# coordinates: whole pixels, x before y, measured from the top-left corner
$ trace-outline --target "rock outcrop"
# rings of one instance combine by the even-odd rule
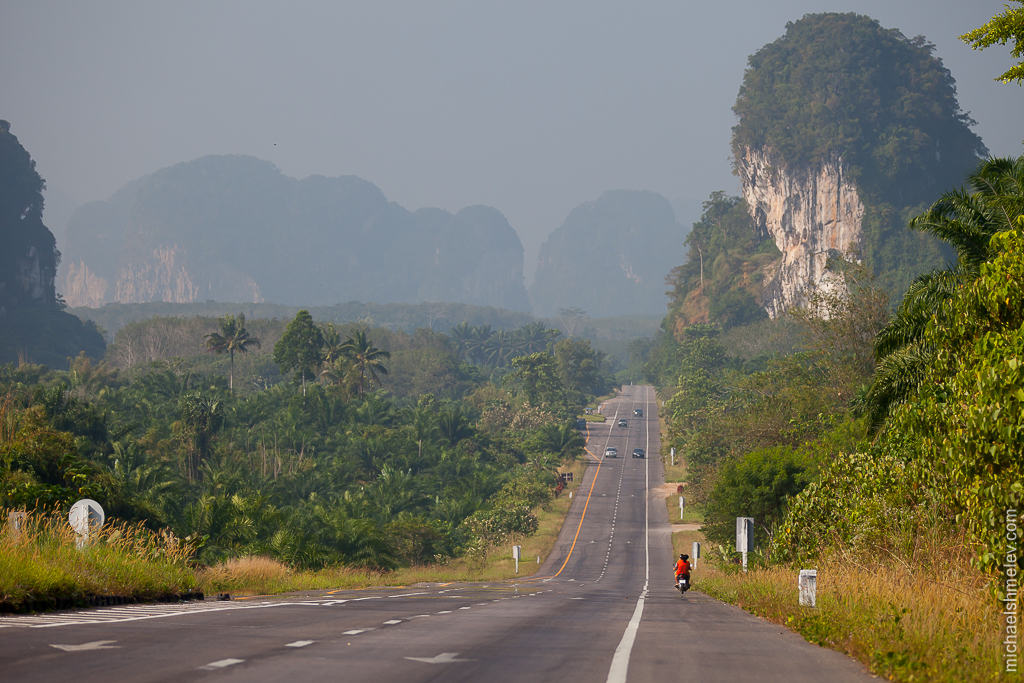
[[[92,202],[79,208],[68,223],[68,267],[62,288],[70,306],[99,306],[108,302],[139,303],[154,301],[189,303],[211,300],[245,303],[275,302],[311,306],[357,301],[387,303],[452,302],[526,310],[529,306],[523,280],[523,248],[518,236],[501,213],[490,207],[469,207],[455,214],[438,209],[425,209],[412,213],[388,200],[376,185],[353,176],[289,178],[268,162],[245,156],[210,156],[160,170],[127,186],[105,202]]]
[[[827,293],[845,290],[843,280],[827,268],[828,259],[858,252],[862,241],[862,224],[865,208],[841,158],[835,156],[814,167],[797,169],[787,166],[769,150],[745,148],[739,157],[737,165],[742,182],[742,191],[752,217],[760,227],[773,237],[783,257],[765,292],[762,303],[773,318],[792,306],[805,307],[816,293]]]

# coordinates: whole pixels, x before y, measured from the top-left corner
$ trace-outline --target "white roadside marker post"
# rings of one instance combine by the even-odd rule
[[[748,556],[748,552],[753,552],[754,548],[753,535],[754,537],[754,518],[750,517],[736,517],[736,551],[742,553],[742,570],[747,573]]]
[[[697,560],[700,558],[701,546],[700,542],[694,541],[692,545],[691,559],[693,560],[692,564],[694,568],[697,566]]]
[[[12,540],[16,541],[20,539],[22,531],[26,521],[27,513],[23,511],[10,511],[8,517],[8,527]]]
[[[673,446],[670,450],[671,458],[671,464],[674,468],[674,463],[675,449]]]
[[[680,523],[682,523],[684,514],[685,504],[685,497],[679,496],[680,519]]]
[[[807,570],[800,570],[798,581],[799,605],[816,608],[816,569]]]
[[[521,555],[521,546],[517,545],[512,545],[512,551],[513,557],[515,561],[515,574],[518,574],[518,568],[519,562]]]

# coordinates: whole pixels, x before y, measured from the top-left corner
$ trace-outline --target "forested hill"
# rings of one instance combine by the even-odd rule
[[[284,176],[272,163],[247,156],[210,156],[169,167],[127,185],[109,200],[82,205],[70,219],[65,254],[68,275],[59,287],[71,306],[97,306],[110,302],[133,303],[151,301],[191,302],[208,300],[293,303],[322,306],[353,300],[384,302],[448,301],[526,310],[529,306],[523,281],[523,247],[516,233],[497,209],[480,206],[468,207],[454,214],[436,208],[411,212],[388,200],[379,188],[361,178],[312,176],[299,180]]]
[[[597,200],[577,206],[541,247],[535,281],[529,290],[534,315],[553,316],[561,308],[581,308],[595,316],[605,316],[665,313],[665,278],[683,259],[686,230],[678,224],[670,203],[662,196],[653,192],[617,190],[603,193]]]

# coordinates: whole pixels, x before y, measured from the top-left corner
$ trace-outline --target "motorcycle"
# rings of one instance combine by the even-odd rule
[[[679,575],[677,578],[677,582],[676,587],[682,595],[690,588],[690,582],[686,575]]]

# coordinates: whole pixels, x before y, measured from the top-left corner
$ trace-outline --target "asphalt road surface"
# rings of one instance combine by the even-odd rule
[[[662,482],[656,403],[652,387],[627,385],[620,396],[602,408],[609,421],[590,430],[588,444],[591,462],[556,546],[534,578],[512,582],[435,585],[386,590],[344,591],[265,599],[91,609],[0,619],[0,681],[103,683],[130,681],[367,681],[372,683],[434,681],[612,681],[854,681],[874,680],[860,665],[837,653],[810,644],[794,634],[694,591],[680,597],[672,584],[673,556],[665,506],[651,491]],[[618,448],[618,459],[601,459],[607,445]],[[638,446],[653,457],[635,460],[630,454]],[[615,426],[622,416],[629,421],[627,429]],[[633,417],[634,408],[643,408],[644,418]],[[692,575],[699,588],[700,567]]]

